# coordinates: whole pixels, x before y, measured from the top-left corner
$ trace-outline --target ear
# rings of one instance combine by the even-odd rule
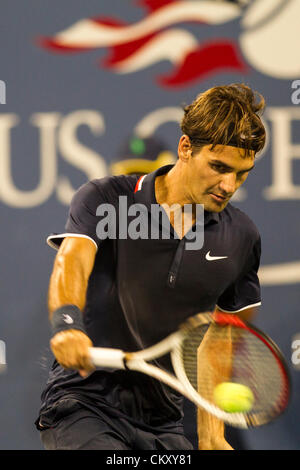
[[[186,135],[182,135],[179,141],[178,148],[178,156],[181,161],[186,162],[192,157],[192,149],[189,137]]]

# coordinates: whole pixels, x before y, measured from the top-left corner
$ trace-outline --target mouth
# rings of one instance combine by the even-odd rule
[[[222,196],[217,194],[211,193],[209,193],[212,198],[216,201],[220,203],[223,203],[225,202],[230,198]]]

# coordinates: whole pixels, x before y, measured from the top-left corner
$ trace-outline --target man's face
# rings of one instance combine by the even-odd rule
[[[211,145],[206,145],[197,152],[197,148],[193,153],[186,163],[185,179],[187,191],[190,199],[195,203],[204,205],[205,210],[212,212],[219,212],[224,209],[235,192],[246,180],[250,170],[254,167],[254,162],[255,154],[252,150],[250,156],[245,157],[245,150],[231,146],[218,145],[211,151],[210,149]]]

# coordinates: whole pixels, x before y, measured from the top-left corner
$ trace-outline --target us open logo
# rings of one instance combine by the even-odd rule
[[[268,76],[277,79],[294,79],[300,75],[300,56],[294,52],[298,36],[298,20],[300,13],[300,2],[296,0],[244,0],[239,2],[207,0],[139,0],[138,7],[144,10],[142,18],[132,23],[121,21],[113,15],[109,17],[84,17],[71,24],[67,24],[63,30],[55,33],[50,37],[38,37],[37,44],[53,53],[60,54],[87,53],[94,49],[107,50],[107,55],[99,62],[99,66],[121,76],[140,71],[162,61],[169,61],[170,71],[156,77],[155,81],[158,85],[166,88],[183,87],[205,79],[209,76],[230,71],[243,75],[251,73],[251,67]],[[229,23],[239,25],[240,32],[237,38],[223,37],[221,26]],[[204,37],[202,30],[208,25],[214,29],[213,39]],[[198,32],[192,32],[187,28],[188,24],[198,24]]]

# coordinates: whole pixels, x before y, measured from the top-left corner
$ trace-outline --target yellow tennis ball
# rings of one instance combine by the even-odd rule
[[[254,399],[253,393],[250,388],[244,385],[236,383],[228,382],[224,382],[219,384],[215,387],[213,395],[215,404],[220,408],[225,411],[230,413],[241,412],[246,412],[250,411],[253,405]]]

